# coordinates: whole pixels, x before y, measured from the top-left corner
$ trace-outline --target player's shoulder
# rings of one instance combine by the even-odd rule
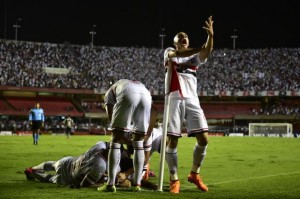
[[[165,61],[169,59],[169,53],[175,51],[175,48],[171,47],[169,47],[165,49],[164,54],[164,59]]]
[[[164,52],[164,54],[171,51],[175,51],[175,48],[173,47],[167,47]]]

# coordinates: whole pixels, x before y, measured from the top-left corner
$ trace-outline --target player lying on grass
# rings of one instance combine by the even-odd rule
[[[68,156],[56,161],[47,161],[40,164],[32,167],[26,168],[24,172],[26,176],[27,180],[35,181],[36,180],[41,182],[52,183],[68,186],[72,188],[88,187],[95,184],[107,182],[107,167],[108,143],[100,141],[80,156],[76,157]],[[132,160],[128,154],[128,152],[124,149],[122,153],[121,161],[118,170],[119,175],[116,180],[116,185],[123,187],[127,187],[131,186],[131,181],[130,177],[133,172],[133,165]],[[156,189],[156,185],[152,183],[143,181],[142,186],[144,185],[147,188]],[[53,170],[56,174],[52,174]]]

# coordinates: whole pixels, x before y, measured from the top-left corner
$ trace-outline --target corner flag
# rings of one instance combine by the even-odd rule
[[[176,63],[172,62],[173,63],[169,63],[168,69],[166,75],[167,80],[166,83],[168,86],[166,91],[165,94],[164,113],[163,118],[163,133],[161,142],[160,157],[159,177],[158,187],[158,191],[162,191],[163,186],[163,182],[165,154],[166,143],[167,133],[167,126],[169,118],[169,98],[170,93],[175,91],[179,91],[182,97],[182,93],[178,76],[176,69],[175,70]]]

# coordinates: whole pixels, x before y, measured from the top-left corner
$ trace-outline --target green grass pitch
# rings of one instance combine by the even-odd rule
[[[168,192],[169,177],[166,162],[164,170],[164,186],[163,191],[150,191],[146,190],[138,193],[132,193],[120,188],[117,189],[117,193],[102,193],[97,191],[95,187],[72,189],[54,184],[27,181],[23,172],[25,168],[35,165],[48,160],[57,160],[66,156],[77,156],[84,152],[98,141],[109,141],[110,137],[106,136],[72,136],[69,140],[64,136],[41,135],[39,145],[33,145],[32,136],[0,136],[0,198],[9,198],[13,199],[20,198],[40,199],[45,198],[67,199],[72,198],[99,198],[120,199],[143,198],[152,199],[175,198],[190,199],[194,198],[209,199],[231,198],[244,199],[248,199],[270,198],[275,199],[300,198],[300,139],[292,138],[243,137],[210,137],[207,153],[201,172],[202,179],[209,187],[209,191],[205,193],[197,190],[195,186],[187,181],[187,176],[191,167],[193,147],[196,139],[184,137],[179,140],[178,156],[179,166],[179,176],[181,183],[181,192],[175,195]],[[149,179],[153,182],[158,184],[158,179],[160,161],[160,157],[157,152],[150,159],[151,170],[155,172],[156,176]]]

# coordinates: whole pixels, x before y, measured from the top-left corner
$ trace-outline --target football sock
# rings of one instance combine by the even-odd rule
[[[200,173],[200,168],[203,162],[206,155],[207,144],[206,146],[202,146],[197,143],[196,143],[194,147],[193,158],[193,162],[192,171],[196,173]]]
[[[178,180],[178,176],[177,172],[178,168],[178,161],[177,152],[177,148],[171,149],[173,148],[166,147],[166,161],[168,165],[170,175],[170,179],[171,181]]]
[[[134,184],[139,185],[141,184],[142,177],[141,173],[142,174],[144,163],[144,154],[143,141],[133,141],[134,155],[133,153],[134,170]]]
[[[116,176],[118,168],[120,162],[120,158],[121,152],[120,153],[121,144],[117,143],[115,143],[111,142],[110,144],[108,156],[108,179],[107,184],[110,185],[114,185],[115,183]]]

